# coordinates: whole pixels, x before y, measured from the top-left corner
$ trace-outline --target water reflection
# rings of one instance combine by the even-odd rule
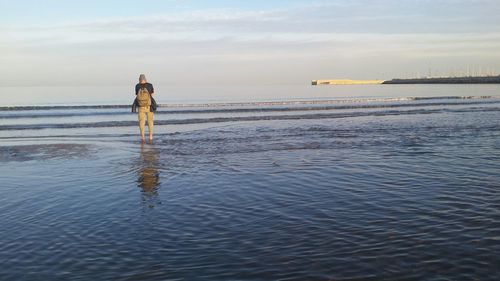
[[[159,163],[159,150],[153,145],[142,144],[141,146],[139,166],[138,173],[138,185],[142,190],[142,202],[150,208],[153,208],[161,203],[159,199],[158,193],[158,189],[160,184]]]

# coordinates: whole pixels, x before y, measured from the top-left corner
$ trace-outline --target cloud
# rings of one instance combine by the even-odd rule
[[[321,43],[317,38],[329,38],[343,34],[347,37],[358,34],[360,38],[368,34],[384,35],[389,34],[441,34],[492,34],[500,31],[500,21],[491,6],[497,10],[499,5],[493,5],[491,1],[480,1],[483,5],[478,4],[472,5],[465,1],[444,0],[439,1],[367,1],[321,1],[278,9],[256,10],[227,8],[196,10],[173,13],[161,13],[156,15],[105,19],[91,21],[63,23],[51,26],[10,29],[4,29],[4,33],[15,43],[24,44],[51,44],[124,41],[132,42],[146,39],[151,42],[180,41],[188,42],[217,41],[230,38],[235,41],[278,40],[295,42],[299,41],[308,42],[314,41]],[[435,14],[444,10],[444,14]]]
[[[0,30],[0,37],[7,38],[0,47],[0,51],[4,54],[0,75],[12,72],[12,81],[16,81],[15,75],[43,76],[54,71],[63,64],[68,73],[66,79],[76,83],[74,76],[89,77],[97,73],[101,76],[123,76],[136,71],[133,66],[142,63],[144,68],[166,73],[180,80],[193,77],[200,81],[225,81],[226,77],[238,78],[240,72],[249,81],[266,77],[281,77],[283,81],[333,76],[339,73],[348,73],[352,77],[381,77],[377,65],[385,64],[384,73],[399,73],[405,68],[417,68],[429,63],[442,64],[443,68],[472,61],[491,61],[500,57],[500,24],[497,16],[498,6],[492,1],[481,1],[475,5],[468,1],[392,1],[323,1],[271,9],[241,9],[229,8],[186,10],[182,12],[160,12],[156,15],[115,18],[106,18],[76,22],[62,22],[52,25],[24,27],[5,27]],[[500,67],[499,63],[490,63],[491,67]],[[210,66],[209,74],[206,69],[201,65]]]

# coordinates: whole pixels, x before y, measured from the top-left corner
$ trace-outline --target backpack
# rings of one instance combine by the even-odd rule
[[[151,96],[149,92],[146,87],[141,87],[138,92],[137,97],[137,99],[139,107],[147,107],[151,106]]]

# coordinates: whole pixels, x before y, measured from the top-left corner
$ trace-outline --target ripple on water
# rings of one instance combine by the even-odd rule
[[[298,120],[291,122],[255,122],[173,134],[160,134],[155,144],[142,146],[127,136],[115,136],[94,142],[90,139],[51,143],[0,147],[2,178],[0,205],[0,277],[7,280],[117,279],[126,280],[423,280],[431,279],[456,280],[500,280],[499,236],[500,230],[499,176],[500,164],[498,113],[476,112],[431,115],[362,117],[331,120]]]

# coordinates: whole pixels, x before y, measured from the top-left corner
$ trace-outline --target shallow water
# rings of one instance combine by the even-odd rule
[[[2,177],[0,204],[0,280],[397,280],[496,280],[500,278],[500,188],[500,100],[497,96],[469,99],[442,97],[425,99],[391,98],[340,100],[315,100],[298,102],[230,104],[199,106],[168,106],[160,108],[155,144],[140,145],[136,134],[135,117],[125,108],[13,108],[0,110],[0,173]]]

